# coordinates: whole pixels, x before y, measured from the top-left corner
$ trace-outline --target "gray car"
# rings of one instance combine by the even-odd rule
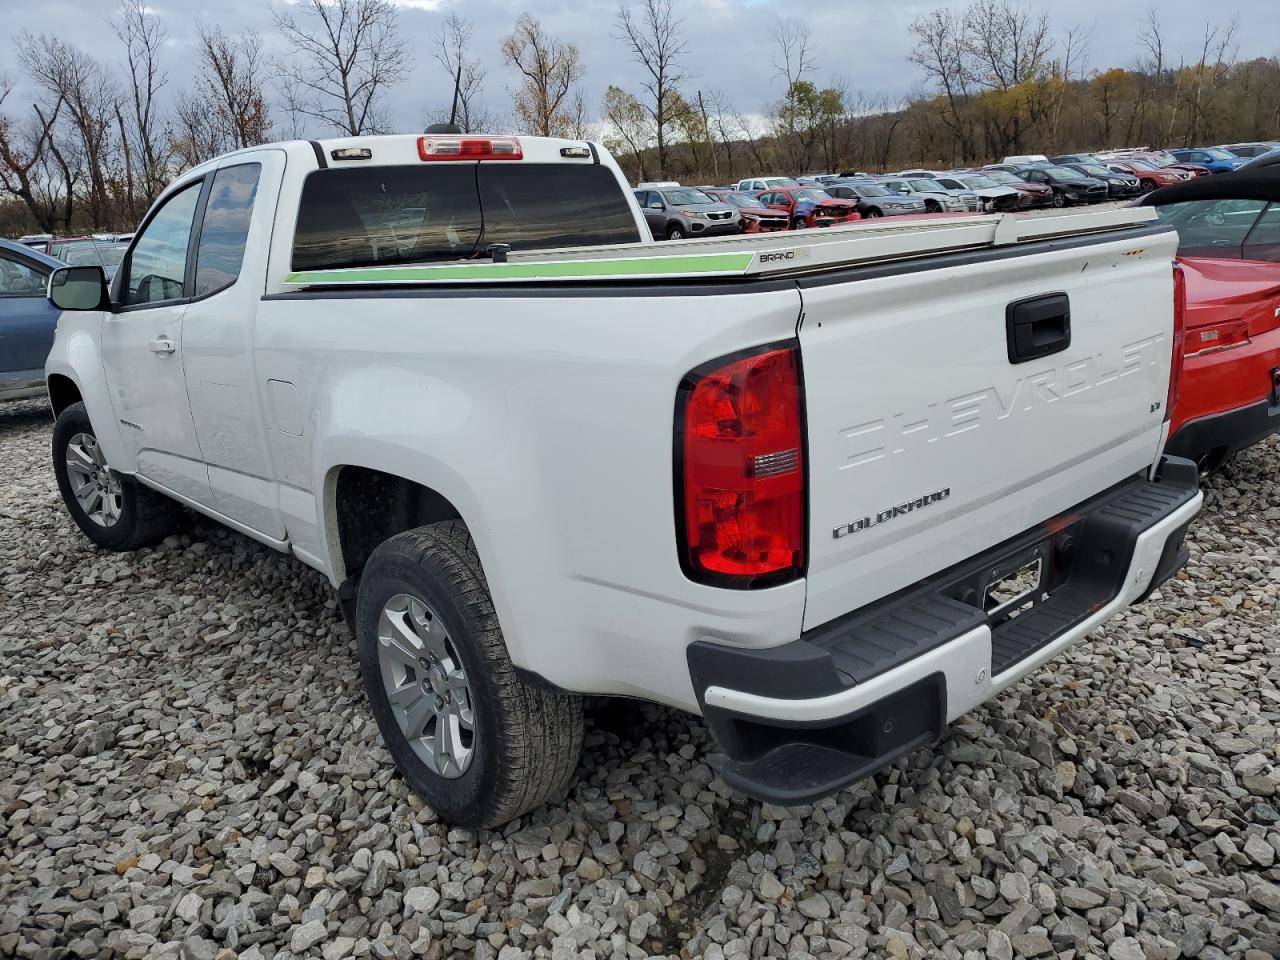
[[[855,201],[862,217],[869,219],[888,216],[922,214],[926,211],[925,200],[914,197],[897,196],[882,184],[865,180],[843,179],[825,184],[825,191],[833,197]]]
[[[666,187],[660,188],[638,189],[634,191],[654,239],[676,240],[694,236],[733,234],[739,233],[741,228],[739,211],[736,206],[720,201],[697,189],[688,187]]]

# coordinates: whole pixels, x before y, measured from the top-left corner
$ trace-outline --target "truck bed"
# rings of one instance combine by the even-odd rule
[[[481,260],[291,272],[282,281],[289,288],[361,285],[393,286],[426,284],[654,280],[682,278],[764,278],[807,274],[822,270],[1036,242],[1066,240],[1128,230],[1158,221],[1151,208],[1123,208],[1102,212],[1028,218],[1012,215],[958,216],[898,223],[888,219],[811,231],[699,238],[653,244],[621,244],[510,252],[506,263]]]

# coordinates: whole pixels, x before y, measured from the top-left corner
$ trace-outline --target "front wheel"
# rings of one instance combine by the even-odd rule
[[[685,233],[683,228],[679,225],[673,225],[668,228],[666,236],[668,240],[680,240],[685,238]]]
[[[1140,193],[1145,195],[1155,191],[1157,187],[1154,181],[1148,180],[1142,180],[1140,184]]]
[[[55,422],[52,446],[55,477],[66,507],[76,525],[97,546],[116,551],[127,551],[154,544],[175,531],[180,521],[181,509],[177,503],[110,468],[83,403],[77,402],[64,409]]]
[[[881,211],[875,208],[870,208],[863,215],[866,219],[880,218],[882,215]]]
[[[522,677],[510,660],[475,546],[462,521],[448,521],[414,529],[390,538],[374,550],[362,574],[357,597],[356,634],[362,675],[371,708],[392,758],[412,789],[446,822],[467,827],[494,827],[511,820],[561,793],[573,776],[582,747],[583,716],[580,696]]]
[[[942,213],[941,205],[937,202],[932,200],[927,200],[925,210],[929,213]]]
[[[1055,191],[1052,196],[1052,205],[1056,208],[1064,208],[1067,204],[1067,200],[1064,193]]]

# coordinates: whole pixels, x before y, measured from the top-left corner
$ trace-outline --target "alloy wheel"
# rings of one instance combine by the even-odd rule
[[[471,687],[445,624],[424,601],[407,594],[396,594],[385,603],[378,624],[378,659],[384,689],[395,719],[414,752],[436,774],[447,779],[459,778],[470,766],[475,754],[475,723]]]
[[[67,445],[65,453],[67,472],[73,494],[80,508],[91,521],[105,528],[113,527],[119,520],[122,510],[122,492],[120,478],[108,465],[95,436],[84,431],[73,435]]]

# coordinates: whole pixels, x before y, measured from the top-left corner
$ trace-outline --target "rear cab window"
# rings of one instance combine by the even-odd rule
[[[306,179],[301,196],[292,255],[292,269],[305,270],[431,262],[486,257],[491,244],[508,244],[513,251],[602,244],[640,242],[641,236],[626,197],[609,167],[546,163],[490,163],[486,162],[387,166],[313,171]]]

